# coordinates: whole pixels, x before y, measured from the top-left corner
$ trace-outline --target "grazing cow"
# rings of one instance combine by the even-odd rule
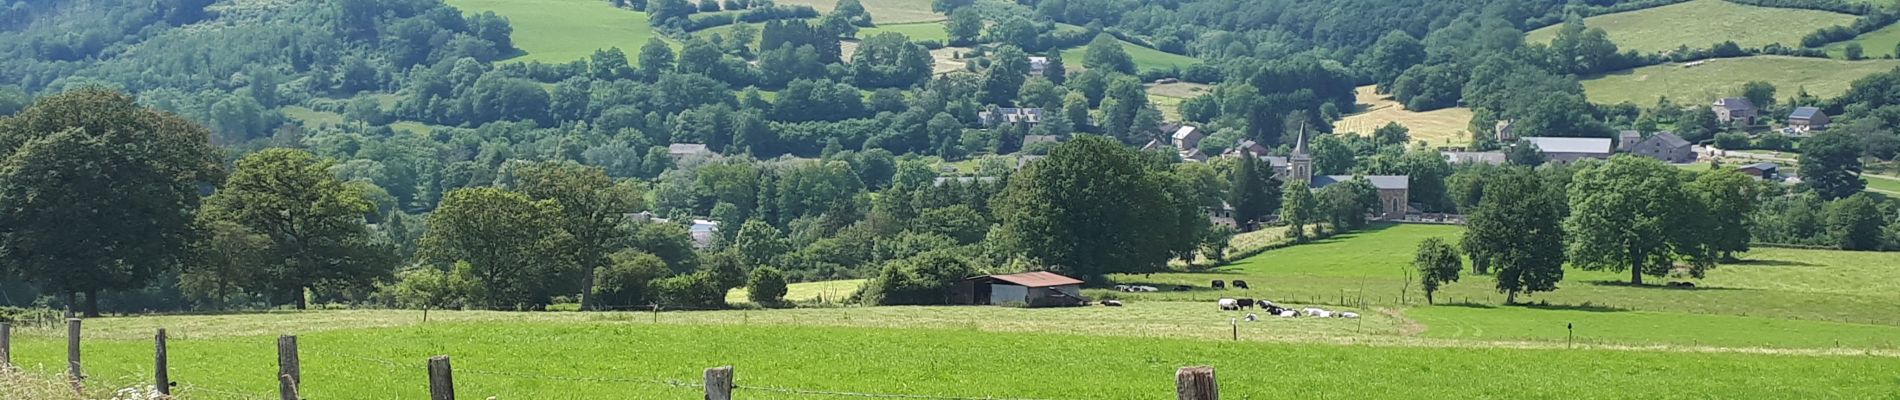
[[[1293,310],[1289,309],[1281,309],[1278,313],[1274,314],[1280,317],[1287,318],[1297,317],[1298,313]]]
[[[1225,282],[1221,280],[1213,280],[1211,283],[1211,287],[1215,289],[1220,289],[1225,290]]]
[[[1245,317],[1245,321],[1252,322],[1256,321],[1258,319],[1257,315],[1252,313],[1248,313]]]
[[[1128,285],[1116,285],[1112,287],[1117,291],[1129,292],[1130,286]]]
[[[1112,307],[1123,307],[1123,302],[1115,300],[1104,300],[1100,302],[1103,306]]]
[[[1239,309],[1236,299],[1224,298],[1223,299],[1219,299],[1217,303],[1221,310],[1226,311],[1235,311]]]
[[[1325,318],[1331,318],[1334,314],[1333,312],[1326,310],[1320,310],[1314,317]]]
[[[1234,280],[1231,282],[1231,286],[1237,289],[1250,289],[1250,288],[1247,282],[1243,280]]]
[[[1255,306],[1255,300],[1248,298],[1240,298],[1236,300],[1238,307],[1245,308],[1251,308]]]
[[[1686,288],[1694,288],[1696,285],[1692,282],[1668,282],[1667,286],[1671,287]]]
[[[1341,312],[1339,315],[1340,318],[1354,319],[1359,318],[1359,314],[1352,312]]]

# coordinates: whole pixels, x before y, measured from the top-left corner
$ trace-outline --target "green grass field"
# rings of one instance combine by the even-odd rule
[[[1777,87],[1779,96],[1791,96],[1804,88],[1811,94],[1821,98],[1831,98],[1845,93],[1852,81],[1868,75],[1892,70],[1900,65],[1898,60],[1851,61],[1775,56],[1752,57],[1710,60],[1696,67],[1685,68],[1680,64],[1664,64],[1590,77],[1582,81],[1587,95],[1593,103],[1612,104],[1627,101],[1644,106],[1653,106],[1660,96],[1666,96],[1679,104],[1702,104],[1718,98],[1737,94],[1745,83],[1757,80],[1769,82]]]
[[[913,41],[934,40],[941,42],[948,42],[948,35],[942,22],[923,22],[919,23],[891,24],[881,24],[876,27],[861,29],[856,36],[861,39],[885,32],[894,32],[904,34]]]
[[[1216,366],[1225,395],[1232,398],[1514,398],[1875,398],[1892,393],[1900,376],[1900,358],[1842,353],[1786,354],[1738,351],[1637,351],[1597,348],[1566,350],[1560,344],[1505,347],[1384,345],[1262,342],[1255,335],[1274,331],[1350,333],[1354,321],[1335,319],[1272,320],[1243,324],[1241,341],[1141,333],[1140,321],[1205,319],[1192,327],[1218,335],[1230,334],[1224,314],[1198,303],[1195,311],[1160,308],[1033,310],[976,307],[891,308],[850,317],[893,326],[829,326],[763,318],[782,311],[782,318],[839,320],[843,317],[802,315],[861,310],[799,310],[738,312],[664,313],[656,325],[646,313],[546,313],[438,312],[435,322],[418,323],[413,312],[375,311],[188,317],[91,319],[85,356],[90,388],[97,391],[144,382],[150,375],[150,329],[163,325],[171,330],[171,378],[180,383],[182,400],[268,398],[275,392],[274,334],[298,332],[305,398],[421,398],[426,392],[424,359],[442,354],[451,355],[460,397],[599,399],[701,399],[696,384],[703,368],[734,364],[745,398],[808,398],[759,388],[780,388],[901,395],[1099,399],[1154,399],[1171,393],[1174,368],[1192,365]],[[23,330],[16,342],[15,362],[38,377],[52,377],[63,367],[64,343],[53,330]],[[968,327],[912,327],[903,322],[940,312],[966,314]],[[1025,324],[1026,332],[986,332],[981,324]],[[1089,325],[1102,318],[1138,325]],[[722,317],[719,322],[672,319]]]
[[[946,16],[934,12],[931,7],[931,0],[867,0],[861,2],[867,12],[872,16],[873,22],[879,25],[890,24],[903,24],[946,20]],[[775,4],[788,5],[805,5],[813,7],[822,13],[829,13],[838,3],[834,0],[778,0]]]
[[[629,54],[630,60],[649,39],[655,36],[650,27],[645,13],[615,8],[601,0],[446,0],[448,4],[469,13],[491,11],[509,19],[514,29],[513,39],[516,47],[526,53],[509,60],[560,63],[590,56],[596,50],[617,47]]]
[[[1633,11],[1595,16],[1583,20],[1588,27],[1604,29],[1621,50],[1635,50],[1645,53],[1673,51],[1683,46],[1700,49],[1725,41],[1733,41],[1744,47],[1760,47],[1774,42],[1798,48],[1803,36],[1823,27],[1851,24],[1855,17],[1848,14],[1808,10],[1751,6],[1719,0],[1696,0],[1687,2]],[[1533,43],[1548,43],[1554,38],[1561,25],[1537,29],[1527,34],[1526,41]]]
[[[1147,70],[1166,69],[1172,67],[1184,67],[1201,62],[1198,58],[1164,52],[1125,41],[1118,41],[1134,61],[1138,69]],[[1071,69],[1081,69],[1085,55],[1086,46],[1080,46],[1060,51],[1066,66]]]
[[[1863,57],[1876,58],[1893,55],[1896,45],[1900,45],[1900,25],[1889,25],[1880,29],[1863,34],[1850,41],[1840,42],[1829,44],[1825,49],[1831,57],[1844,58],[1844,49],[1848,43],[1860,43],[1863,49]]]
[[[831,303],[836,303],[856,292],[865,281],[861,279],[797,283],[788,285],[785,300],[793,302],[821,301]],[[729,303],[749,303],[747,288],[736,288],[728,292],[725,300]]]
[[[1872,190],[1886,192],[1889,194],[1900,194],[1900,180],[1892,178],[1877,176],[1869,176],[1863,179],[1867,182],[1866,188]]]

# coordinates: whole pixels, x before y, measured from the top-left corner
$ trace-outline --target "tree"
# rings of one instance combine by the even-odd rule
[[[1858,42],[1849,42],[1843,49],[1843,56],[1848,60],[1860,60],[1864,58],[1864,50],[1862,45]]]
[[[642,46],[638,58],[639,66],[645,78],[650,82],[657,79],[663,74],[674,69],[675,54],[668,44],[657,37],[649,39],[647,43]]]
[[[1026,18],[1020,17],[1011,17],[990,26],[984,34],[989,42],[1009,45],[1024,49],[1037,49],[1038,30],[1033,22]]]
[[[305,291],[319,286],[365,288],[391,275],[397,262],[394,246],[378,242],[365,224],[365,217],[374,211],[373,205],[330,173],[332,162],[300,150],[278,148],[255,153],[239,160],[231,177],[219,191],[206,200],[205,218],[233,222],[251,232],[264,236],[269,242],[266,252],[277,262],[259,265],[264,270],[254,274],[262,280],[254,283],[277,304],[292,303],[299,309],[307,308]]]
[[[1131,57],[1123,48],[1120,40],[1106,33],[1097,35],[1086,47],[1083,65],[1085,69],[1114,72],[1131,75],[1136,73],[1136,65]]]
[[[102,89],[80,89],[45,98],[11,118],[0,119],[0,211],[0,265],[0,269],[37,284],[46,292],[63,293],[68,307],[76,307],[76,293],[87,293],[86,314],[97,315],[97,291],[142,287],[152,277],[175,266],[189,254],[187,245],[196,235],[191,214],[199,208],[199,184],[214,182],[222,175],[219,150],[209,144],[209,131],[175,116],[139,107],[130,96]]]
[[[968,6],[974,4],[975,0],[932,0],[932,11],[943,13],[950,13]]]
[[[1319,212],[1338,232],[1358,229],[1367,225],[1366,216],[1380,208],[1380,201],[1377,188],[1363,176],[1356,176],[1349,180],[1332,184],[1320,189],[1315,195]]]
[[[1762,108],[1767,108],[1773,106],[1776,100],[1776,88],[1772,83],[1761,81],[1749,81],[1742,86],[1741,93],[1742,97],[1748,99],[1752,105]]]
[[[852,58],[851,68],[854,81],[858,86],[868,88],[887,88],[910,87],[927,80],[931,73],[934,62],[928,50],[899,33],[884,32],[863,40]]]
[[[1799,161],[1802,180],[1826,201],[1848,197],[1860,192],[1865,188],[1865,182],[1858,176],[1862,169],[1860,157],[1863,148],[1857,137],[1852,133],[1841,130],[1831,130],[1818,133],[1802,141],[1801,146],[1803,153]]]
[[[1389,122],[1389,123],[1375,130],[1372,136],[1374,143],[1378,145],[1406,145],[1410,140],[1409,129],[1397,122]]]
[[[993,53],[991,67],[985,72],[982,90],[984,104],[1013,105],[1026,80],[1029,69],[1029,62],[1025,53],[1013,46],[1003,45]]]
[[[599,309],[610,309],[620,306],[629,306],[645,304],[655,300],[651,288],[653,282],[669,275],[670,271],[665,261],[654,255],[634,250],[620,250],[609,257],[610,262],[600,267],[592,275],[596,278],[589,290],[593,303],[592,307]]]
[[[1051,150],[1050,156],[1028,166],[1009,179],[1008,185],[993,204],[1003,230],[1021,240],[1026,256],[1040,261],[1054,270],[1096,279],[1112,273],[1142,273],[1162,270],[1170,257],[1169,237],[1174,217],[1173,202],[1158,173],[1136,152],[1108,138],[1097,136],[1080,136]]]
[[[1262,220],[1280,207],[1281,193],[1281,185],[1274,177],[1271,165],[1262,164],[1256,157],[1242,156],[1238,165],[1231,173],[1231,187],[1227,193],[1228,203],[1235,211],[1234,217],[1241,226],[1251,229],[1254,222]]]
[[[525,195],[491,187],[455,190],[446,194],[437,210],[430,216],[429,229],[423,238],[419,255],[423,261],[440,264],[464,263],[467,267],[456,271],[474,284],[470,299],[490,309],[534,309],[549,304],[556,289],[552,282],[568,282],[551,278],[575,272],[572,254],[573,237],[561,227],[563,219],[559,204],[551,200],[534,201]]]
[[[790,251],[790,244],[777,229],[759,219],[747,220],[739,230],[731,247],[738,252],[746,267],[753,268],[772,264],[778,257]]]
[[[949,21],[944,25],[951,45],[966,45],[975,43],[980,36],[983,26],[983,21],[981,16],[974,8],[962,7],[949,12]]]
[[[872,16],[866,10],[859,0],[838,0],[833,9],[830,15],[843,19],[847,22],[854,26],[867,27],[873,26]]]
[[[1434,295],[1442,285],[1458,281],[1460,272],[1463,268],[1462,261],[1456,249],[1438,237],[1431,237],[1420,243],[1413,261],[1413,267],[1417,269],[1420,275],[1420,284],[1428,299],[1428,304],[1435,304]]]
[[[1563,219],[1564,205],[1556,190],[1547,186],[1534,170],[1523,167],[1508,167],[1486,181],[1484,201],[1470,215],[1462,246],[1478,274],[1495,267],[1497,290],[1507,294],[1507,303],[1515,303],[1517,294],[1556,290],[1556,284],[1562,280],[1565,257]]]
[[[1568,188],[1571,215],[1563,222],[1567,237],[1567,256],[1573,265],[1589,270],[1631,271],[1631,284],[1641,285],[1643,275],[1664,276],[1674,265],[1674,257],[1678,251],[1687,252],[1693,248],[1694,226],[1701,216],[1695,202],[1683,193],[1679,171],[1654,159],[1629,155],[1620,155],[1605,163],[1594,163],[1581,167],[1573,176]]]
[[[1882,231],[1886,219],[1873,197],[1863,192],[1828,204],[1826,212],[1827,232],[1837,246],[1843,250],[1879,251],[1882,247]]]
[[[1281,220],[1291,226],[1288,235],[1296,241],[1304,241],[1307,237],[1305,225],[1315,221],[1318,211],[1317,201],[1313,194],[1308,182],[1296,179],[1287,181],[1281,190],[1283,198],[1281,202]]]
[[[268,238],[252,232],[233,222],[224,220],[200,220],[201,228],[206,236],[192,244],[192,257],[179,274],[179,289],[191,299],[214,310],[220,310],[248,284],[256,282],[256,267],[267,264],[271,256],[264,251],[271,245]]]
[[[785,275],[776,268],[764,267],[752,270],[746,286],[748,290],[748,299],[759,304],[776,304],[784,301],[784,297],[787,293],[787,285]]]
[[[1389,90],[1394,80],[1408,69],[1425,61],[1426,53],[1424,45],[1416,38],[1401,30],[1394,30],[1381,37],[1359,60],[1360,69],[1368,73],[1380,89]]]
[[[507,188],[526,195],[533,200],[551,200],[560,206],[562,220],[560,225],[573,239],[573,256],[582,273],[580,288],[594,288],[595,270],[608,266],[610,255],[621,249],[622,239],[631,233],[621,225],[626,216],[642,208],[641,192],[630,183],[615,184],[601,168],[584,166],[571,162],[549,161],[518,166],[511,171],[513,179]],[[583,290],[579,300],[582,309],[591,309],[589,290]]]
[[[1752,178],[1732,169],[1716,169],[1701,173],[1688,186],[1691,195],[1699,201],[1702,208],[1708,211],[1701,235],[1711,251],[1717,252],[1723,259],[1731,259],[1734,252],[1745,252],[1749,250],[1751,224],[1748,218],[1755,210],[1761,185]]]
[[[1199,248],[1202,255],[1217,265],[1225,261],[1227,251],[1234,236],[1238,235],[1239,231],[1229,225],[1219,224],[1210,227],[1203,235],[1199,244]]]
[[[863,298],[870,303],[884,305],[917,305],[948,304],[956,284],[976,272],[976,268],[970,261],[947,250],[937,250],[902,259],[889,261],[881,266],[877,275],[865,284]]]
[[[1056,84],[1060,85],[1065,83],[1067,78],[1067,71],[1060,51],[1048,51],[1047,64],[1044,71],[1044,76],[1050,81]]]

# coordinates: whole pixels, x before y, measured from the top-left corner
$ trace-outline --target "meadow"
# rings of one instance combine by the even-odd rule
[[[1882,176],[1864,175],[1867,189],[1894,195],[1900,195],[1900,179]]]
[[[1626,101],[1643,106],[1653,106],[1661,96],[1666,96],[1679,104],[1699,104],[1739,93],[1742,86],[1749,81],[1766,81],[1777,87],[1778,96],[1789,97],[1804,89],[1818,98],[1831,98],[1845,93],[1852,81],[1868,75],[1889,71],[1900,66],[1900,60],[1851,61],[1777,56],[1756,56],[1752,57],[1709,60],[1696,67],[1684,68],[1682,64],[1669,63],[1589,77],[1581,82],[1591,103],[1614,104]]]
[[[1198,59],[1190,56],[1169,53],[1125,41],[1117,40],[1135,63],[1139,70],[1163,70],[1173,68],[1185,68],[1191,65],[1202,62]],[[1067,68],[1074,70],[1080,70],[1085,59],[1086,45],[1061,50],[1061,54]]]
[[[1470,140],[1467,131],[1473,115],[1469,108],[1455,107],[1423,112],[1410,111],[1389,96],[1376,93],[1375,86],[1362,86],[1356,90],[1356,102],[1360,108],[1351,114],[1334,123],[1334,131],[1368,134],[1389,123],[1396,122],[1407,127],[1414,141],[1424,141],[1433,146],[1447,146]]]
[[[903,24],[946,20],[946,16],[934,12],[931,7],[932,0],[867,0],[860,2],[871,16],[874,23],[879,25],[892,24]],[[788,5],[804,5],[813,7],[822,13],[829,13],[838,3],[834,0],[778,0],[775,4]]]
[[[1849,41],[1838,42],[1827,45],[1825,49],[1831,57],[1840,58],[1845,58],[1844,51],[1848,43],[1860,43],[1863,49],[1863,56],[1869,58],[1881,58],[1895,55],[1894,51],[1897,45],[1900,45],[1900,25],[1889,25],[1879,29],[1862,34]]]
[[[948,41],[949,37],[942,22],[923,22],[921,23],[887,24],[880,24],[874,27],[860,29],[857,35],[859,39],[868,38],[879,33],[892,32],[903,34],[914,41],[933,40],[943,43]]]
[[[616,47],[629,54],[630,60],[649,39],[656,36],[648,23],[646,13],[616,8],[601,0],[445,0],[448,4],[469,13],[490,11],[509,19],[514,29],[513,39],[516,47],[523,52],[509,61],[540,61],[550,63],[561,63],[591,56],[597,50]]]
[[[1775,43],[1798,48],[1803,36],[1823,27],[1851,24],[1855,17],[1848,14],[1788,8],[1775,8],[1744,5],[1721,0],[1694,0],[1687,2],[1633,11],[1601,15],[1584,19],[1585,26],[1604,29],[1620,50],[1635,50],[1642,53],[1674,51],[1683,46],[1700,49],[1725,41],[1733,41],[1743,47],[1759,47]],[[1550,43],[1562,25],[1553,25],[1528,32],[1525,41],[1533,43]]]

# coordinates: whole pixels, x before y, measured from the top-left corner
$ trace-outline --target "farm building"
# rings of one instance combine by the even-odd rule
[[[1408,205],[1409,191],[1409,177],[1404,175],[1373,175],[1364,177],[1377,189],[1380,205],[1379,209],[1374,212],[1375,217],[1386,220],[1403,220],[1407,214],[1411,212]],[[1352,175],[1314,176],[1311,181],[1311,188],[1317,190],[1330,185],[1355,179]]]
[[[1815,107],[1798,107],[1790,115],[1788,119],[1788,127],[1796,134],[1806,134],[1813,131],[1826,130],[1830,122],[1829,116]]]
[[[1546,156],[1546,162],[1563,165],[1568,165],[1585,158],[1608,159],[1612,153],[1614,144],[1613,140],[1608,138],[1550,137],[1526,137],[1521,139],[1534,145]]]
[[[1745,174],[1759,179],[1770,180],[1779,180],[1778,165],[1773,163],[1761,162],[1738,167],[1737,170]]]
[[[1724,123],[1739,123],[1743,125],[1753,125],[1759,111],[1747,98],[1730,97],[1717,100],[1711,107],[1716,114],[1718,120]]]
[[[972,277],[959,282],[954,301],[958,304],[981,305],[1010,305],[1019,304],[1031,307],[1079,306],[1087,303],[1079,292],[1083,281],[1050,272],[1029,272],[1016,274]]]
[[[1441,151],[1440,154],[1446,158],[1447,163],[1454,164],[1468,163],[1469,164],[1480,164],[1501,165],[1505,163],[1507,158],[1504,153],[1495,151],[1487,152],[1471,152],[1449,151]]]
[[[1049,57],[1037,56],[1027,57],[1030,67],[1029,74],[1033,76],[1044,76],[1050,63]]]
[[[1635,144],[1628,149],[1629,153],[1660,160],[1670,163],[1687,163],[1695,161],[1697,156],[1692,150],[1692,144],[1675,134],[1665,132],[1654,135]]]
[[[668,155],[676,161],[689,157],[696,156],[709,156],[714,154],[705,144],[680,143],[676,143],[668,146]]]

